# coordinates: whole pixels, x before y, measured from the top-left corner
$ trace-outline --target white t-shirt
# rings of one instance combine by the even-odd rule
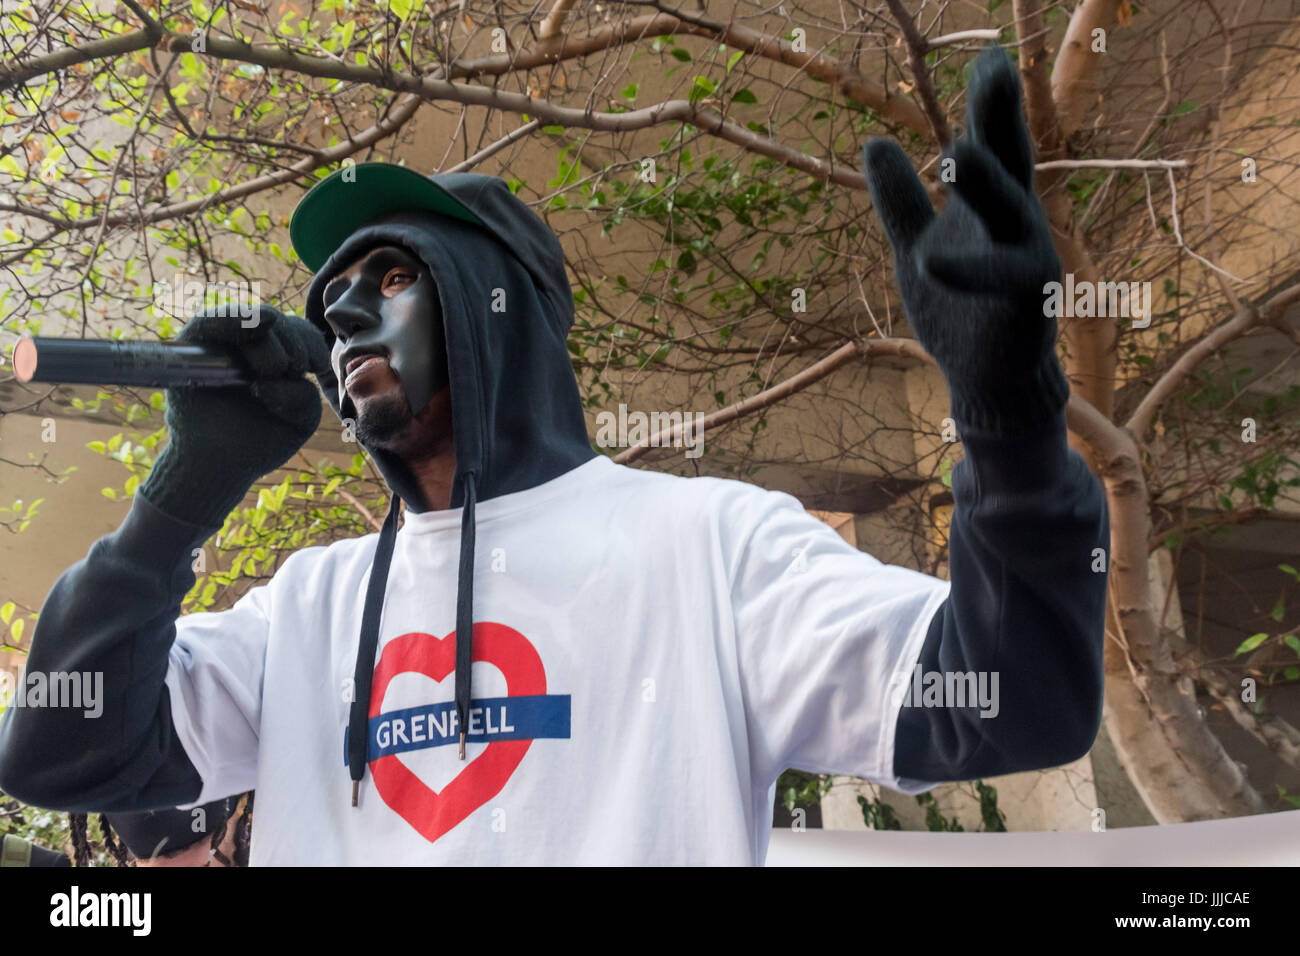
[[[454,638],[460,509],[407,515],[396,540],[380,632],[370,726],[370,762],[354,809],[345,757],[345,739],[362,606],[377,535],[301,550],[227,612],[190,614],[179,619],[167,677],[176,730],[205,784],[197,803],[256,789],[251,865],[762,864],[768,844],[776,779],[785,768],[853,775],[913,794],[932,784],[893,777],[896,719],[931,619],[950,589],[946,581],[880,562],[851,546],[789,496],[732,480],[676,477],[624,467],[600,456],[544,484],[477,504],[473,697],[466,762],[458,761],[454,701]]]

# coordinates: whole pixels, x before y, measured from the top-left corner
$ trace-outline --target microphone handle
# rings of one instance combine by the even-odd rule
[[[184,387],[218,387],[250,384],[254,380],[235,351],[202,344],[23,337],[17,344],[13,353],[17,380],[64,384],[110,385],[163,388]]]

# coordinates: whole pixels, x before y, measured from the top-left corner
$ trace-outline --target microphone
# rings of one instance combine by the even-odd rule
[[[12,358],[19,383],[35,382],[167,388],[172,387],[219,387],[251,384],[255,378],[235,351],[197,343],[133,342],[23,336],[16,344]]]

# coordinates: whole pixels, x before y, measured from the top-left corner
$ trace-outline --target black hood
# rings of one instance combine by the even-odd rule
[[[308,288],[306,317],[321,330],[331,348],[335,339],[325,322],[322,294],[329,281],[372,247],[392,243],[408,248],[429,268],[437,288],[444,317],[458,474],[450,506],[459,508],[464,502],[463,473],[474,472],[479,501],[542,484],[593,457],[566,341],[573,322],[573,303],[560,244],[550,229],[497,178],[470,173],[431,177],[480,215],[487,225],[476,226],[431,212],[412,210],[358,230],[334,252]],[[389,485],[409,505],[419,507],[402,464],[381,451],[369,451]],[[336,414],[343,418],[335,388],[323,389]],[[504,311],[492,311],[495,303],[503,303]]]
[[[431,177],[480,217],[481,226],[422,210],[401,213],[355,231],[331,256],[314,277],[308,291],[305,317],[320,329],[331,349],[335,339],[324,320],[323,290],[330,280],[375,245],[396,244],[410,250],[427,266],[436,285],[443,315],[451,395],[456,471],[450,507],[463,509],[456,626],[456,696],[462,760],[470,699],[475,503],[545,483],[594,457],[567,345],[567,336],[573,321],[573,303],[560,244],[549,228],[496,178],[472,173]],[[369,697],[384,592],[397,524],[398,496],[416,511],[421,499],[403,462],[387,452],[367,449],[394,494],[377,546],[364,608],[347,745],[355,805],[357,783],[364,774]],[[341,420],[344,416],[334,383],[322,381],[323,392]]]

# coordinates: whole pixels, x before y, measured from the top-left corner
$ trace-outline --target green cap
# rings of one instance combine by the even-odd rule
[[[336,249],[355,231],[389,214],[420,209],[428,210],[478,225],[484,224],[467,206],[431,179],[405,167],[383,162],[371,162],[346,166],[334,172],[311,188],[296,205],[290,224],[291,242],[300,259],[313,273],[319,271]]]

